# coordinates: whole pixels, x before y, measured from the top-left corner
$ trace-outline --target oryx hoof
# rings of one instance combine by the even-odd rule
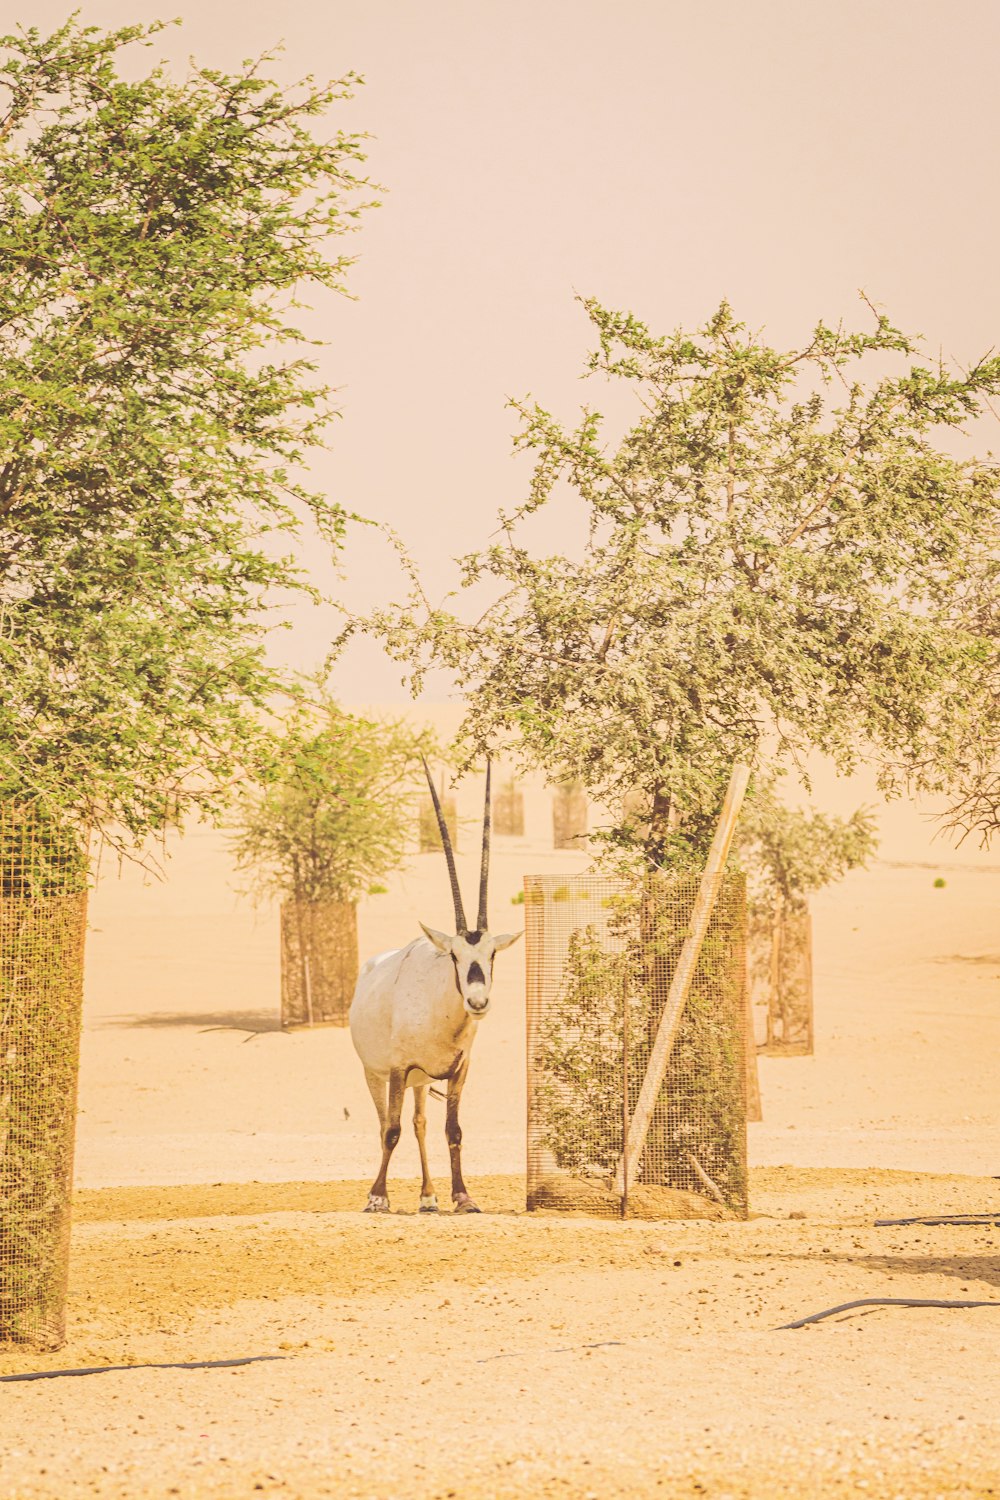
[[[366,1206],[363,1212],[370,1213],[388,1214],[390,1211],[389,1201],[387,1196],[380,1196],[370,1192]]]
[[[436,1195],[432,1194],[426,1196],[422,1195],[419,1202],[419,1213],[439,1213],[439,1208]]]
[[[481,1211],[468,1194],[464,1193],[457,1196],[454,1200],[454,1213],[459,1214],[481,1213]]]

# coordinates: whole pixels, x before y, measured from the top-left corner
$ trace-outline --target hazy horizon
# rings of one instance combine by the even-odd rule
[[[369,174],[386,190],[351,242],[354,302],[327,296],[307,326],[329,342],[319,357],[343,407],[328,452],[314,459],[311,480],[348,508],[396,527],[436,593],[454,579],[447,560],[486,539],[499,507],[523,497],[528,470],[509,456],[515,421],[507,397],[530,393],[559,414],[571,417],[585,394],[578,381],[589,332],[576,292],[631,311],[658,331],[703,322],[723,297],[778,344],[795,343],[820,319],[866,322],[861,287],[900,324],[961,361],[1000,341],[1000,297],[992,264],[1000,216],[987,184],[998,113],[992,70],[1000,35],[1000,9],[981,0],[945,8],[929,3],[756,4],[570,3],[366,3],[328,5],[289,0],[277,15],[263,4],[205,0],[136,60],[143,68],[157,56],[227,68],[282,41],[285,49],[270,69],[281,81],[358,72],[367,80],[355,100],[332,113],[333,125],[371,132]],[[351,603],[390,598],[399,579],[389,550],[372,534],[352,527],[341,562]],[[351,647],[336,672],[335,687],[347,700],[403,701],[399,673],[372,642]],[[300,669],[318,665],[334,625],[329,614],[300,603],[274,649]],[[170,15],[159,0],[82,0],[82,20],[105,27]],[[53,29],[71,13],[67,3],[33,0],[30,9],[7,3],[6,22]],[[306,559],[317,580],[329,584],[332,570],[318,546]],[[555,517],[538,534],[559,542]]]

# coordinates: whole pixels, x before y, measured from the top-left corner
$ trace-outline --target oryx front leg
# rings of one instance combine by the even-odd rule
[[[387,1176],[390,1159],[400,1136],[402,1107],[405,1090],[405,1072],[401,1069],[393,1069],[389,1074],[388,1099],[384,1112],[380,1111],[382,1146],[382,1160],[379,1173],[370,1190],[365,1212],[380,1213],[389,1213],[389,1203],[387,1193]]]
[[[466,1190],[461,1167],[461,1151],[462,1133],[458,1117],[459,1104],[468,1069],[467,1057],[456,1073],[448,1082],[446,1113],[446,1134],[451,1159],[452,1195],[456,1213],[476,1213],[480,1212]]]
[[[427,1086],[414,1086],[414,1112],[413,1123],[419,1151],[422,1175],[421,1190],[419,1209],[421,1213],[438,1213],[438,1205],[429,1171],[426,1149],[426,1119],[425,1106]]]

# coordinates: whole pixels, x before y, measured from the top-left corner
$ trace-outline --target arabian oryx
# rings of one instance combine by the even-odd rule
[[[512,944],[521,933],[492,935],[487,927],[487,890],[490,848],[490,768],[487,762],[486,788],[478,917],[474,931],[467,928],[450,837],[426,761],[425,767],[451,883],[457,932],[452,937],[421,924],[424,934],[405,947],[372,957],[361,969],[350,1012],[351,1039],[362,1062],[379,1118],[382,1150],[381,1168],[369,1194],[365,1212],[388,1213],[387,1172],[399,1136],[404,1094],[409,1087],[414,1090],[414,1127],[420,1154],[422,1174],[420,1212],[437,1212],[438,1206],[427,1164],[425,1101],[430,1081],[447,1081],[446,1134],[451,1158],[452,1196],[456,1213],[480,1212],[466,1190],[461,1167],[461,1129],[457,1115],[478,1025],[489,1010],[494,955]]]

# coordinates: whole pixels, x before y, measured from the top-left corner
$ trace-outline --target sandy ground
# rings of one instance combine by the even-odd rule
[[[0,1497],[26,1497],[406,1497],[829,1496],[1000,1496],[1000,1309],[864,1309],[804,1330],[778,1331],[786,1321],[856,1297],[1000,1299],[1000,1227],[874,1227],[875,1217],[1000,1210],[998,1046],[1000,1039],[1000,861],[938,848],[911,810],[890,810],[882,864],[816,899],[817,1056],[761,1060],[765,1121],[750,1128],[753,1216],[748,1223],[650,1225],[524,1214],[523,962],[517,949],[499,962],[496,1004],[480,1035],[463,1107],[467,1166],[485,1212],[478,1218],[416,1216],[415,1147],[406,1129],[395,1163],[392,1218],[359,1215],[378,1146],[370,1102],[346,1033],[278,1031],[276,913],[240,902],[219,836],[195,832],[182,845],[165,885],[107,869],[91,909],[69,1345],[56,1357],[3,1352],[4,1371],[280,1356],[234,1369],[146,1369],[0,1386]],[[364,952],[408,939],[418,918],[447,926],[447,885],[437,859],[425,855],[360,913]],[[519,845],[496,850],[492,924],[519,928],[521,912],[509,903],[525,871],[581,869],[585,859]],[[443,1111],[431,1117],[432,1166],[444,1188]],[[475,859],[470,840],[460,860],[471,884]]]
[[[70,1344],[58,1357],[5,1356],[3,1370],[107,1364],[139,1367],[90,1377],[5,1385],[0,1491],[5,1497],[284,1496],[448,1497],[597,1496],[985,1496],[1000,1493],[999,1227],[873,1227],[874,1216],[995,1209],[1000,1224],[1000,1183],[968,1177],[780,1168],[754,1172],[755,1217],[748,1223],[629,1224],[519,1214],[520,1179],[488,1177],[474,1184],[485,1211],[480,1219],[417,1216],[412,1188],[392,1218],[366,1219],[353,1211],[356,1183],[84,1191],[78,1201]],[[969,1310],[871,1308],[798,1331],[779,1325],[834,1303],[876,1296],[993,1300],[996,1306]],[[264,1354],[282,1359],[233,1369],[175,1370],[142,1365]]]

